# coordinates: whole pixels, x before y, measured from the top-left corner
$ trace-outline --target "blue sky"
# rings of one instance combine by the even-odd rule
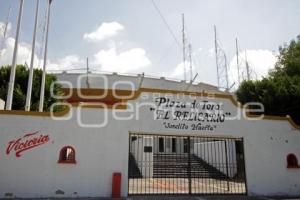
[[[128,73],[145,73],[151,75],[183,79],[182,54],[181,47],[177,44],[153,5],[151,0],[53,0],[52,7],[49,43],[49,52],[48,69],[52,70],[81,68],[85,67],[85,58],[89,57],[92,69],[99,71],[114,71]],[[241,59],[240,67],[244,69],[244,50],[247,50],[247,56],[253,72],[253,78],[259,78],[267,72],[274,65],[278,51],[278,46],[288,42],[300,34],[300,0],[254,0],[250,1],[230,0],[219,1],[215,0],[154,0],[177,39],[181,43],[181,14],[185,13],[188,40],[191,42],[193,50],[193,59],[194,73],[199,72],[198,81],[214,84],[217,83],[216,69],[213,49],[214,45],[213,25],[217,25],[218,37],[226,53],[229,63],[231,84],[237,81],[235,57],[235,37],[239,39]],[[1,51],[0,64],[11,64],[11,57],[15,32],[19,0],[0,0],[0,25],[5,22],[9,6],[12,5],[12,13],[9,19],[11,28],[5,40],[0,29],[0,42],[5,41]],[[21,38],[21,45],[18,63],[29,62],[36,0],[25,0]],[[43,20],[46,0],[40,0],[40,20]],[[36,59],[42,59],[37,47]],[[41,30],[38,37],[41,38]]]

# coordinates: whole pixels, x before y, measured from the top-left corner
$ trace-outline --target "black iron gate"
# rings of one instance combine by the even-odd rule
[[[240,138],[231,138],[192,136],[148,135],[150,134],[130,134],[129,139],[129,169],[128,176],[129,186],[128,195],[163,194],[171,195],[178,194],[246,194],[246,182],[244,162],[243,140]]]

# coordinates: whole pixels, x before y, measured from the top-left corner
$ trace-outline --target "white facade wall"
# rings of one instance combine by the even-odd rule
[[[185,91],[187,90],[195,92],[203,91],[207,91],[215,93],[224,93],[220,91],[219,92],[218,87],[208,84],[200,82],[200,83],[191,85],[185,81],[173,80],[162,77],[158,78],[150,77],[146,77],[142,78],[142,75],[131,76],[129,75],[120,75],[116,73],[110,74],[89,74],[88,78],[89,82],[89,88],[115,88],[120,89],[135,90],[140,87],[149,88],[153,88],[169,90],[178,90]],[[60,83],[65,87],[70,87],[70,85],[64,85],[65,81],[71,83],[71,87],[87,88],[87,78],[86,74],[70,73],[60,73],[58,74],[53,74],[57,77],[58,81],[64,81]],[[115,84],[119,82],[122,84]]]
[[[213,136],[240,137],[244,139],[245,161],[248,195],[288,195],[293,196],[300,195],[300,169],[286,169],[286,157],[289,153],[293,153],[300,159],[300,131],[296,129],[286,120],[248,120],[243,117],[239,120],[227,120],[222,123],[210,123],[216,126],[212,131],[206,130],[198,130],[166,128],[163,120],[155,120],[149,106],[145,105],[138,108],[124,110],[118,115],[133,116],[131,120],[117,120],[112,115],[117,110],[94,108],[85,108],[81,109],[74,107],[66,116],[70,116],[70,120],[54,120],[47,117],[11,115],[0,112],[0,198],[5,197],[99,197],[111,197],[112,173],[117,172],[122,172],[122,196],[127,196],[128,182],[128,165],[129,133],[140,133],[199,136]],[[40,133],[49,135],[50,142],[23,152],[22,157],[16,157],[12,150],[8,156],[5,152],[10,141],[23,137],[26,132],[40,131]],[[76,164],[58,164],[59,150],[68,144],[76,149]],[[207,100],[211,102],[221,102],[226,110],[234,115],[239,111],[229,99],[213,99],[205,97],[193,97],[197,100]],[[161,94],[151,93],[143,93],[139,98],[128,102],[133,104],[152,101]],[[78,120],[91,124],[99,124],[103,119],[106,114],[108,121],[106,126],[83,127],[78,124]],[[191,101],[190,97],[181,96],[179,101]],[[167,94],[171,99],[176,97]],[[65,194],[57,194],[60,190]],[[191,126],[192,122],[185,122]]]
[[[202,159],[215,168],[224,174],[229,177],[233,177],[236,175],[237,171],[237,165],[236,154],[235,141],[233,140],[231,141],[216,141],[208,142],[194,143],[194,155],[195,155]],[[230,166],[226,165],[229,164],[230,162]]]

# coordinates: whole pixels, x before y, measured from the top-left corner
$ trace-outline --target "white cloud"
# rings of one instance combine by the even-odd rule
[[[83,37],[85,40],[93,42],[97,42],[102,41],[106,39],[110,38],[116,35],[125,28],[124,27],[124,26],[117,22],[110,22],[108,23],[104,22],[94,31],[90,33],[85,33]]]
[[[215,57],[215,47],[211,47],[213,48],[208,49],[208,55],[211,57]]]
[[[91,63],[95,65],[100,65],[102,71],[108,71],[125,73],[126,72],[136,72],[142,68],[146,67],[151,64],[150,60],[148,58],[144,49],[140,48],[135,48],[119,53],[117,52],[116,48],[111,48],[107,50],[101,50],[94,55],[94,59]]]
[[[50,70],[58,70],[63,69],[80,68],[84,63],[84,62],[79,56],[75,55],[69,55],[65,57],[54,61],[47,60],[47,69]],[[4,48],[0,51],[0,66],[5,65],[10,65],[12,64],[12,60],[15,42],[15,38],[9,37],[5,40],[4,44]],[[23,42],[19,43],[19,44],[17,60],[17,64],[25,64],[25,62],[29,65],[30,65],[31,57],[31,45],[27,43]],[[38,57],[35,53],[34,58],[34,67],[42,68],[43,64],[43,60],[38,58]]]
[[[196,67],[198,64],[199,66],[198,58],[203,52],[203,48],[199,47],[192,52],[192,67],[193,77],[191,77],[190,67],[190,63],[189,60],[186,60],[184,64],[184,62],[180,62],[176,67],[171,69],[171,71],[168,71],[162,72],[162,76],[164,76],[168,78],[171,78],[180,80],[184,80],[185,76],[188,81],[194,78],[197,72]],[[186,73],[186,75],[183,74]]]
[[[148,58],[144,49],[140,48],[135,48],[122,52],[118,53],[113,44],[112,47],[107,50],[102,50],[95,54],[93,59],[91,63],[95,65],[100,65],[102,71],[124,72],[140,72],[140,69],[144,68],[151,64],[150,60]],[[72,54],[59,59],[47,61],[47,70],[58,70],[79,69],[85,67],[85,61],[77,55]],[[15,39],[10,37],[5,40],[5,46],[0,52],[1,53],[0,66],[5,65],[11,65],[14,47]],[[17,60],[17,64],[23,64],[26,62],[29,66],[31,57],[31,45],[23,42],[19,44]],[[43,60],[39,59],[37,55],[35,55],[35,67],[39,64],[40,69],[43,65]]]
[[[47,69],[52,70],[60,70],[77,69],[82,68],[83,64],[84,66],[84,61],[77,55],[68,55],[63,58],[57,60],[53,62],[48,60]]]
[[[4,41],[4,45],[0,52],[0,66],[5,65],[10,65],[12,64],[12,60],[15,42],[15,39],[11,37],[9,37]],[[25,61],[28,65],[30,64],[31,56],[31,45],[27,44],[29,43],[22,42],[20,44],[19,42],[18,50],[17,63],[20,64],[25,64]],[[34,63],[36,67],[39,62],[37,55],[35,55],[34,60],[35,58],[35,62]]]
[[[124,51],[119,52],[115,42],[113,41],[109,44],[109,48],[106,50],[101,50],[97,52],[91,60],[91,64],[100,66],[102,71],[109,71],[126,73],[127,72],[140,72],[142,68],[149,66],[151,63],[149,59],[146,54],[145,50],[141,48],[134,48]],[[79,55],[71,54],[59,59],[51,60],[47,60],[47,70],[60,70],[77,69],[85,67],[85,62]],[[116,22],[109,23],[103,23],[96,31],[91,33],[85,34],[84,38],[91,41],[100,41],[106,39],[115,35],[120,31],[124,29],[122,25]],[[11,37],[5,39],[3,48],[0,52],[1,56],[0,65],[10,65],[12,61],[15,39]],[[31,45],[24,42],[20,42],[18,51],[17,62],[19,64],[24,64],[26,61],[29,66],[31,57]],[[35,53],[35,67],[39,64],[41,68],[43,65],[43,60],[38,58],[38,57]]]
[[[252,79],[261,79],[263,76],[266,77],[270,69],[274,68],[277,58],[275,54],[272,51],[259,49],[257,50],[246,50],[247,58],[248,63],[250,68],[250,74]],[[235,82],[236,84],[238,83],[237,66],[236,56],[234,56],[231,61],[230,64],[230,68],[229,72],[230,78],[231,83]],[[246,79],[247,73],[246,74],[245,55],[245,51],[241,51],[240,53],[239,51],[240,74],[241,80]]]
[[[184,71],[185,73],[184,67],[184,63],[182,62],[180,63],[170,72],[162,72],[162,76],[164,76],[168,78],[172,78],[182,80],[184,80]],[[186,73],[186,79],[189,80],[190,80],[190,62],[186,61],[185,63]],[[193,70],[195,76],[195,69],[193,64]]]
[[[199,47],[201,48],[199,48],[192,52],[192,55],[195,56],[198,54],[200,54],[203,50],[203,48]]]
[[[184,77],[184,63],[182,62],[178,64],[170,75],[171,78],[176,78],[183,79]],[[187,62],[185,62],[185,63],[186,68],[185,66],[186,70],[188,65],[189,67],[189,63]]]
[[[0,22],[0,39],[2,39],[3,38],[5,29],[6,23],[2,22]],[[6,29],[6,36],[10,33],[11,27],[11,23],[9,22]]]

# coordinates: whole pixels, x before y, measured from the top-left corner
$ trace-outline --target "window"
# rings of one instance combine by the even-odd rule
[[[132,142],[138,139],[137,138],[136,136],[132,136],[131,139]]]
[[[171,138],[165,138],[165,143],[166,151],[171,151]]]
[[[147,153],[152,153],[152,146],[144,146],[144,152]]]
[[[172,153],[176,153],[176,138],[172,138]]]
[[[188,144],[188,139],[186,138],[184,138],[183,141],[184,153],[188,153],[188,147],[189,149]]]
[[[287,157],[287,168],[299,168],[297,158],[295,155],[296,154],[289,154]]]
[[[75,156],[75,151],[73,147],[69,146],[67,146],[63,147],[60,151],[59,159],[58,163],[67,163],[74,164],[76,163]]]
[[[159,152],[164,152],[164,138],[160,137],[159,140]]]

